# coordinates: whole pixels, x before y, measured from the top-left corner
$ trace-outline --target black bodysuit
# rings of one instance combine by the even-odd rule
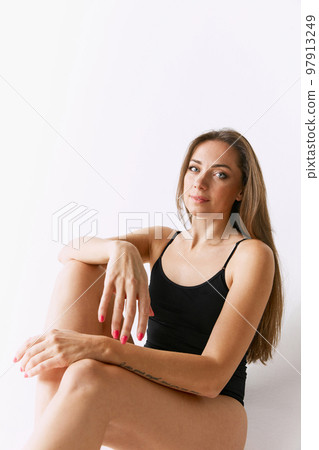
[[[161,261],[163,253],[180,231],[177,231],[164,249],[152,268],[149,288],[151,303],[155,316],[149,317],[147,333],[147,340],[144,346],[149,348],[202,355],[214,325],[218,318],[229,290],[225,281],[225,268],[240,242],[247,238],[237,242],[222,269],[206,282],[195,286],[181,286],[168,279],[163,270]],[[236,399],[244,406],[245,385],[247,374],[246,370],[247,364],[247,352],[229,381],[219,395],[227,395]]]

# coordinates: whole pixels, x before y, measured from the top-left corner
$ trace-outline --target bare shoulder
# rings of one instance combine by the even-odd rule
[[[160,246],[165,242],[172,237],[177,230],[164,226],[154,226],[149,228],[150,234],[149,233],[150,243],[150,247],[151,247],[155,248],[158,244]]]
[[[171,229],[173,228],[158,226],[149,227],[138,229],[131,233],[119,236],[115,236],[105,239],[108,240],[120,240],[128,242],[132,244],[136,247],[139,252],[144,263],[151,263],[152,259],[152,253],[157,250],[158,246],[160,248],[167,239],[173,235],[176,230]]]
[[[266,277],[267,272],[269,276],[273,275],[275,266],[275,262],[273,250],[267,244],[262,241],[258,239],[248,239],[243,241],[238,245],[238,249],[235,253],[236,259],[236,263],[233,268],[234,274],[237,272],[241,276],[246,271],[247,275],[252,273],[263,272]],[[234,261],[235,264],[235,258]]]
[[[149,228],[150,232],[150,239],[153,240],[170,239],[168,238],[172,237],[177,230],[171,228],[166,226],[154,226]]]
[[[241,242],[238,249],[240,254],[244,256],[242,257],[247,257],[249,254],[253,257],[264,257],[269,258],[274,256],[273,251],[267,244],[260,240],[251,238]]]
[[[150,228],[149,238],[150,258],[150,263],[152,266],[152,261],[156,260],[158,256],[157,256],[162,250],[165,246],[170,238],[172,238],[174,234],[177,230],[164,226],[154,226]]]

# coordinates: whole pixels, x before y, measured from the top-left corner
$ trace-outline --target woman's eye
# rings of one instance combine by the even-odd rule
[[[227,177],[227,175],[223,172],[216,172],[213,174],[218,176],[218,178],[222,179],[226,179]],[[196,173],[196,172],[198,169],[194,166],[189,166],[188,169],[192,172]],[[191,170],[194,169],[193,168],[197,170],[195,171]]]
[[[228,177],[227,176],[224,172],[217,172],[216,175],[220,175],[222,176],[218,178],[224,179]]]

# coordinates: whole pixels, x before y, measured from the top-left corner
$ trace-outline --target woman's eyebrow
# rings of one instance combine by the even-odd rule
[[[224,164],[212,164],[214,165],[210,166],[211,168],[216,167],[225,167],[229,169],[231,172],[232,170],[228,165]],[[199,164],[200,166],[202,163],[202,162],[198,160],[192,159],[189,161],[193,161]]]

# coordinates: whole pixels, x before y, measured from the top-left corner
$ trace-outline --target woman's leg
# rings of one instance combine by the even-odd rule
[[[212,399],[178,391],[156,383],[120,367],[89,359],[83,359],[72,364],[67,368],[60,384],[58,391],[46,409],[36,429],[24,450],[98,450],[102,444],[118,450],[192,450],[198,448],[205,450],[244,450],[247,430],[247,416],[245,410],[238,401],[230,397],[220,395]]]
[[[90,377],[85,375],[91,373],[95,363],[102,364],[92,360],[80,360],[70,366],[66,370],[57,392],[39,419],[38,425],[23,450],[99,450],[102,444],[104,435],[109,419],[105,402],[105,396],[101,391],[101,386],[97,381],[95,376]],[[107,372],[105,372],[103,377],[107,377]],[[76,369],[76,373],[74,372],[73,365]],[[80,371],[77,370],[79,366]]]
[[[111,337],[111,323],[113,308],[114,294],[108,310],[105,322],[101,323],[98,320],[98,308],[104,285],[105,273],[105,266],[91,265],[74,260],[72,260],[65,264],[58,275],[53,291],[44,329],[47,331],[52,328],[67,329],[90,334],[105,335]],[[56,392],[66,368],[61,369],[55,369],[44,372],[38,376],[36,395],[35,424],[37,424],[46,407]]]

